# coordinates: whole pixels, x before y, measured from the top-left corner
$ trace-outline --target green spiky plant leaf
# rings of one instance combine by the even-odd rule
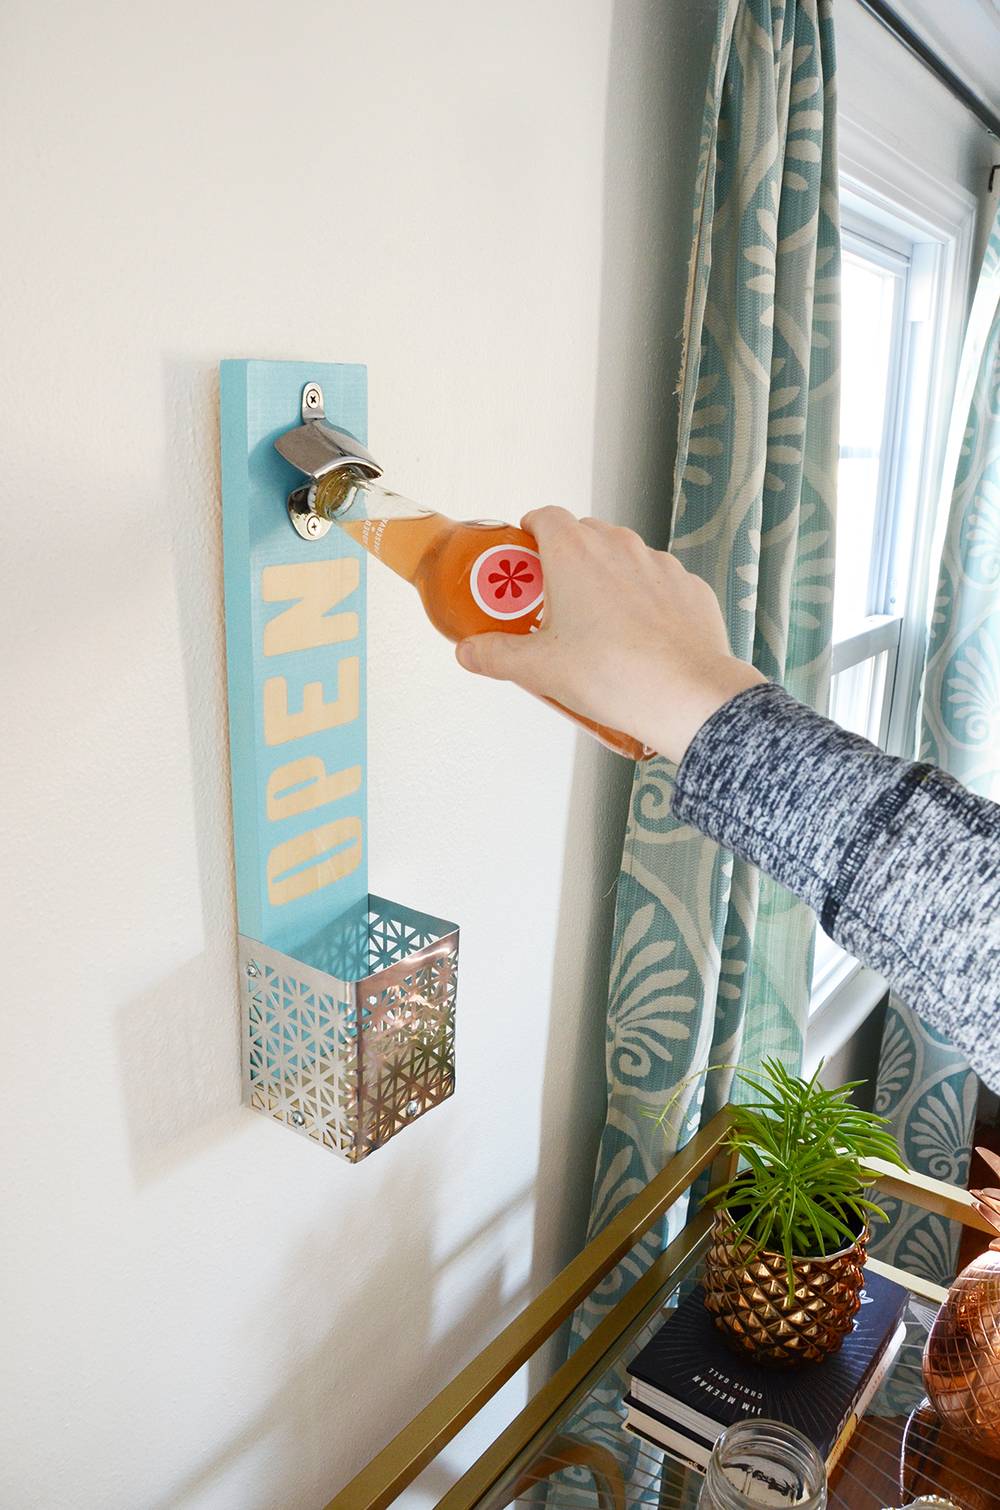
[[[736,1077],[756,1094],[754,1100],[732,1108],[734,1122],[727,1142],[743,1166],[733,1178],[710,1192],[706,1202],[728,1210],[740,1235],[751,1242],[754,1254],[766,1249],[785,1255],[790,1298],[795,1286],[792,1258],[827,1257],[854,1243],[868,1221],[887,1220],[884,1210],[868,1197],[875,1178],[863,1171],[867,1160],[880,1159],[906,1169],[895,1139],[886,1129],[887,1119],[859,1109],[849,1098],[862,1081],[854,1081],[828,1091],[819,1082],[822,1063],[809,1080],[790,1074],[780,1060],[764,1058],[761,1072],[740,1070]],[[660,1121],[677,1099],[679,1089]]]

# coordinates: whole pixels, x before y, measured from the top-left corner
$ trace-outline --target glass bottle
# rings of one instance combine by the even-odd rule
[[[540,628],[544,594],[541,563],[533,537],[518,527],[498,521],[458,521],[418,505],[349,467],[341,467],[296,491],[289,503],[338,523],[364,550],[416,587],[430,622],[453,643],[472,635],[489,632],[528,634]],[[647,760],[655,753],[636,739],[577,714],[552,699],[544,699],[614,751],[633,760]]]
[[[698,1510],[759,1510],[766,1506],[794,1506],[798,1510],[825,1510],[827,1499],[825,1466],[813,1444],[794,1428],[775,1421],[756,1419],[738,1423],[724,1431],[715,1443],[698,1503]]]

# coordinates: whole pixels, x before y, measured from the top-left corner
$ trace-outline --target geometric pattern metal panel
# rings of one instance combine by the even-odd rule
[[[244,1007],[243,1040],[244,1102],[352,1162],[362,1159],[455,1090],[454,1030],[459,934],[456,925],[371,895],[364,906],[337,923],[311,953],[344,970],[343,975],[308,965],[241,935],[239,957]]]

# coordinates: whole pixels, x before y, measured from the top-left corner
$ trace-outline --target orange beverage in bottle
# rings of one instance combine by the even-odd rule
[[[430,622],[451,642],[486,632],[529,634],[540,627],[544,601],[543,573],[535,539],[521,528],[497,521],[457,521],[419,506],[346,468],[321,477],[312,487],[309,500],[318,515],[335,521],[372,556],[416,587]],[[645,760],[654,753],[635,739],[580,716],[551,699],[545,699],[609,747],[632,760]]]

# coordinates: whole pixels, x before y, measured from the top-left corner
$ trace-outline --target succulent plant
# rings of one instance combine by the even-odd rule
[[[865,1161],[878,1157],[905,1169],[896,1140],[886,1129],[887,1119],[862,1110],[851,1101],[852,1092],[865,1081],[854,1081],[829,1090],[819,1083],[822,1061],[809,1080],[791,1074],[778,1059],[764,1057],[760,1071],[737,1068],[737,1078],[757,1095],[755,1100],[732,1106],[733,1124],[727,1143],[744,1165],[732,1179],[709,1193],[708,1203],[727,1208],[739,1234],[751,1242],[756,1253],[768,1249],[784,1254],[790,1297],[794,1289],[793,1257],[826,1257],[855,1242],[872,1218],[887,1220],[884,1212],[867,1194],[876,1179],[864,1171]],[[679,1086],[659,1119],[663,1122],[693,1076]]]
[[[825,1257],[855,1242],[872,1218],[886,1220],[885,1212],[866,1195],[875,1180],[862,1168],[867,1159],[880,1158],[905,1168],[896,1141],[885,1128],[886,1119],[856,1107],[850,1098],[859,1081],[828,1090],[819,1084],[819,1067],[809,1080],[790,1074],[778,1059],[763,1059],[763,1074],[743,1073],[738,1078],[758,1094],[756,1101],[733,1107],[734,1121],[728,1144],[748,1166],[708,1195],[709,1202],[728,1209],[740,1235],[749,1239],[757,1250],[781,1251],[786,1263],[790,1294],[794,1286],[793,1257]]]

